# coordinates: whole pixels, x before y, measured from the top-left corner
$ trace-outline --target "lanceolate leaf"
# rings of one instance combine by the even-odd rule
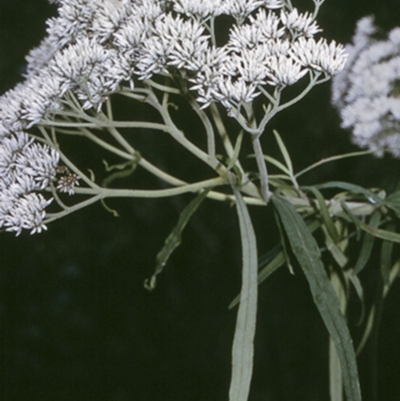
[[[232,169],[235,165],[239,157],[240,150],[243,137],[243,130],[241,130],[236,141],[233,154],[227,168],[228,168],[228,170]]]
[[[320,251],[315,240],[309,231],[304,221],[291,204],[283,198],[274,195],[271,199],[279,215],[294,253],[305,274],[310,286],[314,301],[322,317],[336,348],[340,362],[343,376],[343,380],[347,401],[361,401],[361,395],[357,369],[356,358],[350,334],[344,317],[340,310],[339,302],[322,263],[320,256]]]
[[[384,240],[382,243],[381,250],[380,260],[382,277],[385,285],[388,286],[390,285],[390,272],[392,265],[392,254],[393,250],[394,242]],[[394,229],[394,225],[391,225],[391,228]]]
[[[341,189],[358,194],[362,195],[373,203],[383,204],[386,202],[380,196],[373,192],[360,186],[353,184],[345,182],[338,181],[330,182],[318,185],[315,185],[316,188],[321,189],[337,188]]]
[[[258,283],[259,285],[264,281],[274,272],[284,264],[287,263],[287,256],[285,256],[284,252],[281,245],[279,245],[272,249],[266,254],[260,257],[258,264],[259,271],[258,276]],[[320,224],[317,220],[314,220],[307,226],[311,233],[312,232],[319,228]],[[231,309],[237,305],[240,301],[240,294],[238,294],[233,301],[229,304],[229,309]]]
[[[359,220],[356,216],[352,214],[351,210],[346,206],[345,202],[341,202],[342,206],[347,213],[351,221],[355,224],[357,229],[361,229],[375,237],[385,240],[390,241],[397,243],[400,243],[400,234],[396,233],[392,231],[380,229],[367,224]]]
[[[369,233],[365,233],[364,236],[363,242],[358,259],[354,268],[354,274],[358,274],[366,265],[371,255],[372,250],[375,241],[375,237]],[[375,211],[372,215],[369,224],[370,227],[377,228],[379,224],[381,219],[381,215],[379,211]]]
[[[330,215],[324,199],[322,195],[319,190],[313,187],[307,187],[303,189],[309,190],[313,193],[317,200],[319,208],[327,230],[334,243],[338,243],[340,239],[340,236],[338,232]]]
[[[373,235],[378,238],[385,240],[394,242],[396,243],[400,243],[400,234],[390,231],[376,228],[366,224],[360,221],[360,227],[365,231]]]
[[[274,272],[279,268],[285,263],[285,259],[284,255],[282,251],[278,251],[278,253],[270,260],[266,263],[259,265],[262,269],[258,274],[258,284],[260,284],[264,281]],[[230,304],[228,309],[231,309],[237,305],[240,301],[241,294],[238,294]]]
[[[247,401],[249,393],[253,367],[254,344],[253,346],[256,323],[257,299],[257,251],[255,234],[247,207],[239,191],[235,187],[233,189],[236,200],[236,207],[239,219],[240,231],[241,235],[243,267],[242,268],[242,283],[239,307],[232,350],[232,374],[229,395],[229,401]]]
[[[145,288],[149,290],[155,289],[157,276],[161,273],[169,258],[173,252],[180,244],[182,240],[182,233],[190,219],[202,202],[206,197],[208,193],[208,190],[200,193],[196,198],[191,201],[181,213],[179,217],[178,221],[176,225],[170,234],[167,238],[163,247],[156,257],[157,263],[153,276],[145,281]]]
[[[286,147],[279,134],[276,130],[273,130],[273,133],[277,142],[281,152],[284,158],[287,168],[292,176],[293,173],[293,167],[292,162]]]

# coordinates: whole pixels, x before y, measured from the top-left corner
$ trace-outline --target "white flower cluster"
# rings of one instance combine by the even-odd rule
[[[23,229],[31,230],[31,233],[40,232],[47,227],[42,223],[45,216],[45,208],[50,204],[51,200],[47,200],[38,192],[48,186],[50,182],[54,180],[59,157],[58,153],[47,146],[36,143],[23,131],[9,133],[0,139],[0,228],[20,234]]]
[[[59,7],[59,16],[48,21],[48,34],[40,46],[32,51],[28,57],[27,87],[44,86],[45,97],[39,103],[42,107],[26,111],[26,119],[32,123],[40,122],[40,117],[61,106],[59,100],[68,91],[73,91],[85,109],[93,107],[98,110],[109,94],[116,92],[123,82],[129,82],[132,87],[140,80],[149,79],[155,74],[172,75],[178,74],[189,82],[189,88],[197,91],[197,99],[205,108],[212,102],[220,102],[229,109],[241,103],[248,103],[260,94],[259,86],[284,86],[294,84],[311,69],[332,76],[343,68],[346,59],[342,46],[333,42],[329,44],[323,39],[315,40],[313,36],[321,31],[310,14],[300,13],[295,9],[289,10],[281,0],[82,0],[57,0]],[[219,26],[217,17],[223,15],[230,16],[232,20],[227,43],[218,46]]]
[[[342,122],[342,127],[352,129],[352,141],[360,147],[370,149],[381,157],[386,150],[396,157],[400,157],[400,28],[396,28],[391,31],[386,39],[378,39],[378,30],[374,25],[372,17],[365,17],[358,22],[356,31],[352,44],[345,47],[349,54],[349,60],[343,72],[336,77],[333,82],[332,101],[340,111]]]
[[[321,31],[309,13],[302,14],[280,0],[50,0],[58,5],[58,16],[47,21],[47,35],[38,48],[31,51],[27,58],[26,80],[0,98],[0,191],[0,227],[19,233],[23,227],[35,232],[43,229],[44,209],[48,203],[38,192],[55,179],[59,155],[54,150],[30,140],[25,133],[36,124],[44,124],[58,113],[72,112],[71,103],[77,107],[99,111],[109,95],[117,92],[124,85],[134,89],[143,81],[157,75],[167,75],[194,91],[203,109],[215,101],[223,104],[229,111],[253,100],[267,87],[292,85],[311,70],[330,76],[337,74],[343,67],[346,58],[342,46],[333,42],[329,44],[323,39],[315,40],[314,35]],[[226,15],[224,21],[231,21],[226,43],[220,44],[219,17]],[[59,181],[58,189],[71,194],[76,181],[71,177]]]

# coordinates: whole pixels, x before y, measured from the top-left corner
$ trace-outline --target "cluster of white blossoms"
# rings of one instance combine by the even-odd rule
[[[375,26],[371,17],[365,17],[359,21],[352,44],[345,47],[349,55],[349,60],[343,72],[334,79],[333,84],[332,100],[340,112],[343,128],[352,129],[352,141],[359,146],[374,151],[376,155],[382,156],[386,150],[396,157],[400,157],[400,28],[393,29],[384,40],[378,37],[382,35]]]
[[[38,125],[43,127],[55,116],[74,112],[78,109],[100,111],[108,97],[122,88],[133,90],[156,76],[170,76],[182,91],[191,90],[202,109],[214,102],[221,103],[230,112],[252,101],[261,94],[267,95],[268,88],[284,87],[296,83],[309,72],[326,76],[333,76],[343,69],[346,57],[342,46],[324,39],[315,40],[314,36],[321,31],[311,14],[299,12],[283,0],[50,0],[58,5],[58,16],[47,21],[47,35],[40,45],[27,56],[27,68],[24,82],[0,97],[0,228],[20,233],[23,228],[36,232],[43,230],[44,209],[49,202],[39,192],[56,179],[59,156],[55,150],[28,137],[30,129]],[[58,180],[58,190],[73,194],[76,177]],[[220,44],[220,16],[224,16],[222,25],[229,30],[226,43]],[[72,111],[71,101],[76,109]]]
[[[0,143],[0,228],[20,234],[23,229],[31,230],[31,233],[40,232],[47,227],[42,223],[45,216],[45,209],[51,201],[45,199],[39,191],[47,187],[55,178],[59,155],[55,150],[35,142],[23,131],[9,132],[1,138]]]
[[[212,102],[220,102],[229,109],[241,102],[248,103],[260,94],[259,86],[285,86],[294,84],[311,70],[333,76],[343,69],[346,58],[343,48],[334,42],[328,44],[325,39],[315,40],[314,35],[321,31],[310,13],[300,13],[295,9],[289,10],[284,1],[276,0],[108,0],[55,0],[59,5],[59,16],[48,21],[48,34],[40,46],[32,51],[28,57],[28,68],[27,79],[31,86],[43,85],[46,92],[42,97],[46,99],[40,110],[27,110],[26,120],[33,123],[40,121],[40,117],[60,106],[59,99],[68,91],[73,91],[85,110],[92,107],[98,110],[107,97],[128,81],[133,88],[141,80],[152,78],[155,74],[174,76],[178,75],[186,80],[189,88],[197,92],[197,99],[205,108]],[[226,44],[218,45],[218,18],[221,14],[232,17]]]

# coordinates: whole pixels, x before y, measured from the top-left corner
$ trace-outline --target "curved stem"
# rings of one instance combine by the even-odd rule
[[[169,113],[167,105],[159,103],[158,99],[154,95],[148,98],[147,102],[153,106],[159,113],[167,127],[169,128],[168,131],[173,138],[179,143],[183,146],[199,159],[207,164],[216,171],[223,175],[226,169],[220,164],[216,158],[210,158],[208,154],[203,151],[186,138],[182,131],[179,130],[173,121]]]
[[[48,142],[50,144],[55,148],[60,155],[60,158],[69,169],[79,176],[79,178],[83,180],[86,184],[90,186],[91,188],[96,189],[101,188],[96,184],[88,177],[73,163],[63,154],[59,148],[58,144],[51,140],[50,136],[48,134],[44,128],[44,127],[39,126],[39,128],[42,133],[42,134]]]
[[[206,113],[202,110],[200,108],[197,102],[190,96],[189,102],[193,109],[201,120],[206,131],[207,137],[207,144],[208,154],[211,160],[216,161],[216,155],[215,136],[213,127]]]
[[[115,128],[140,128],[158,130],[162,131],[167,132],[169,131],[168,127],[163,124],[147,122],[145,121],[113,121],[106,119],[109,121],[103,121],[94,119],[90,119],[95,122],[79,122],[59,121],[43,120],[37,125],[42,126],[54,127],[71,128],[93,128],[97,129],[114,127]]]
[[[153,190],[138,190],[124,189],[94,188],[76,188],[75,192],[76,194],[95,195],[100,194],[102,199],[118,197],[124,198],[124,197],[147,198],[156,198],[173,196],[190,192],[196,192],[208,188],[228,183],[225,178],[220,177],[202,181],[173,188]]]
[[[268,173],[266,164],[261,145],[259,136],[252,136],[252,143],[259,172],[260,176],[261,194],[262,198],[268,203],[271,196],[272,195],[269,189],[269,184]]]
[[[47,216],[44,221],[44,225],[54,221],[64,217],[75,212],[88,206],[93,204],[102,199],[102,194],[98,194],[86,200],[57,213],[48,213]]]

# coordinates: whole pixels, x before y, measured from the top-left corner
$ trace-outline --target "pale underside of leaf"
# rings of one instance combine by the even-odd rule
[[[249,394],[253,368],[254,344],[254,339],[256,324],[257,300],[257,290],[258,286],[257,279],[258,270],[256,238],[248,210],[246,205],[239,191],[233,186],[234,193],[236,200],[236,207],[239,219],[241,237],[243,265],[242,268],[242,282],[240,300],[232,350],[232,374],[229,395],[229,401],[247,401]]]

